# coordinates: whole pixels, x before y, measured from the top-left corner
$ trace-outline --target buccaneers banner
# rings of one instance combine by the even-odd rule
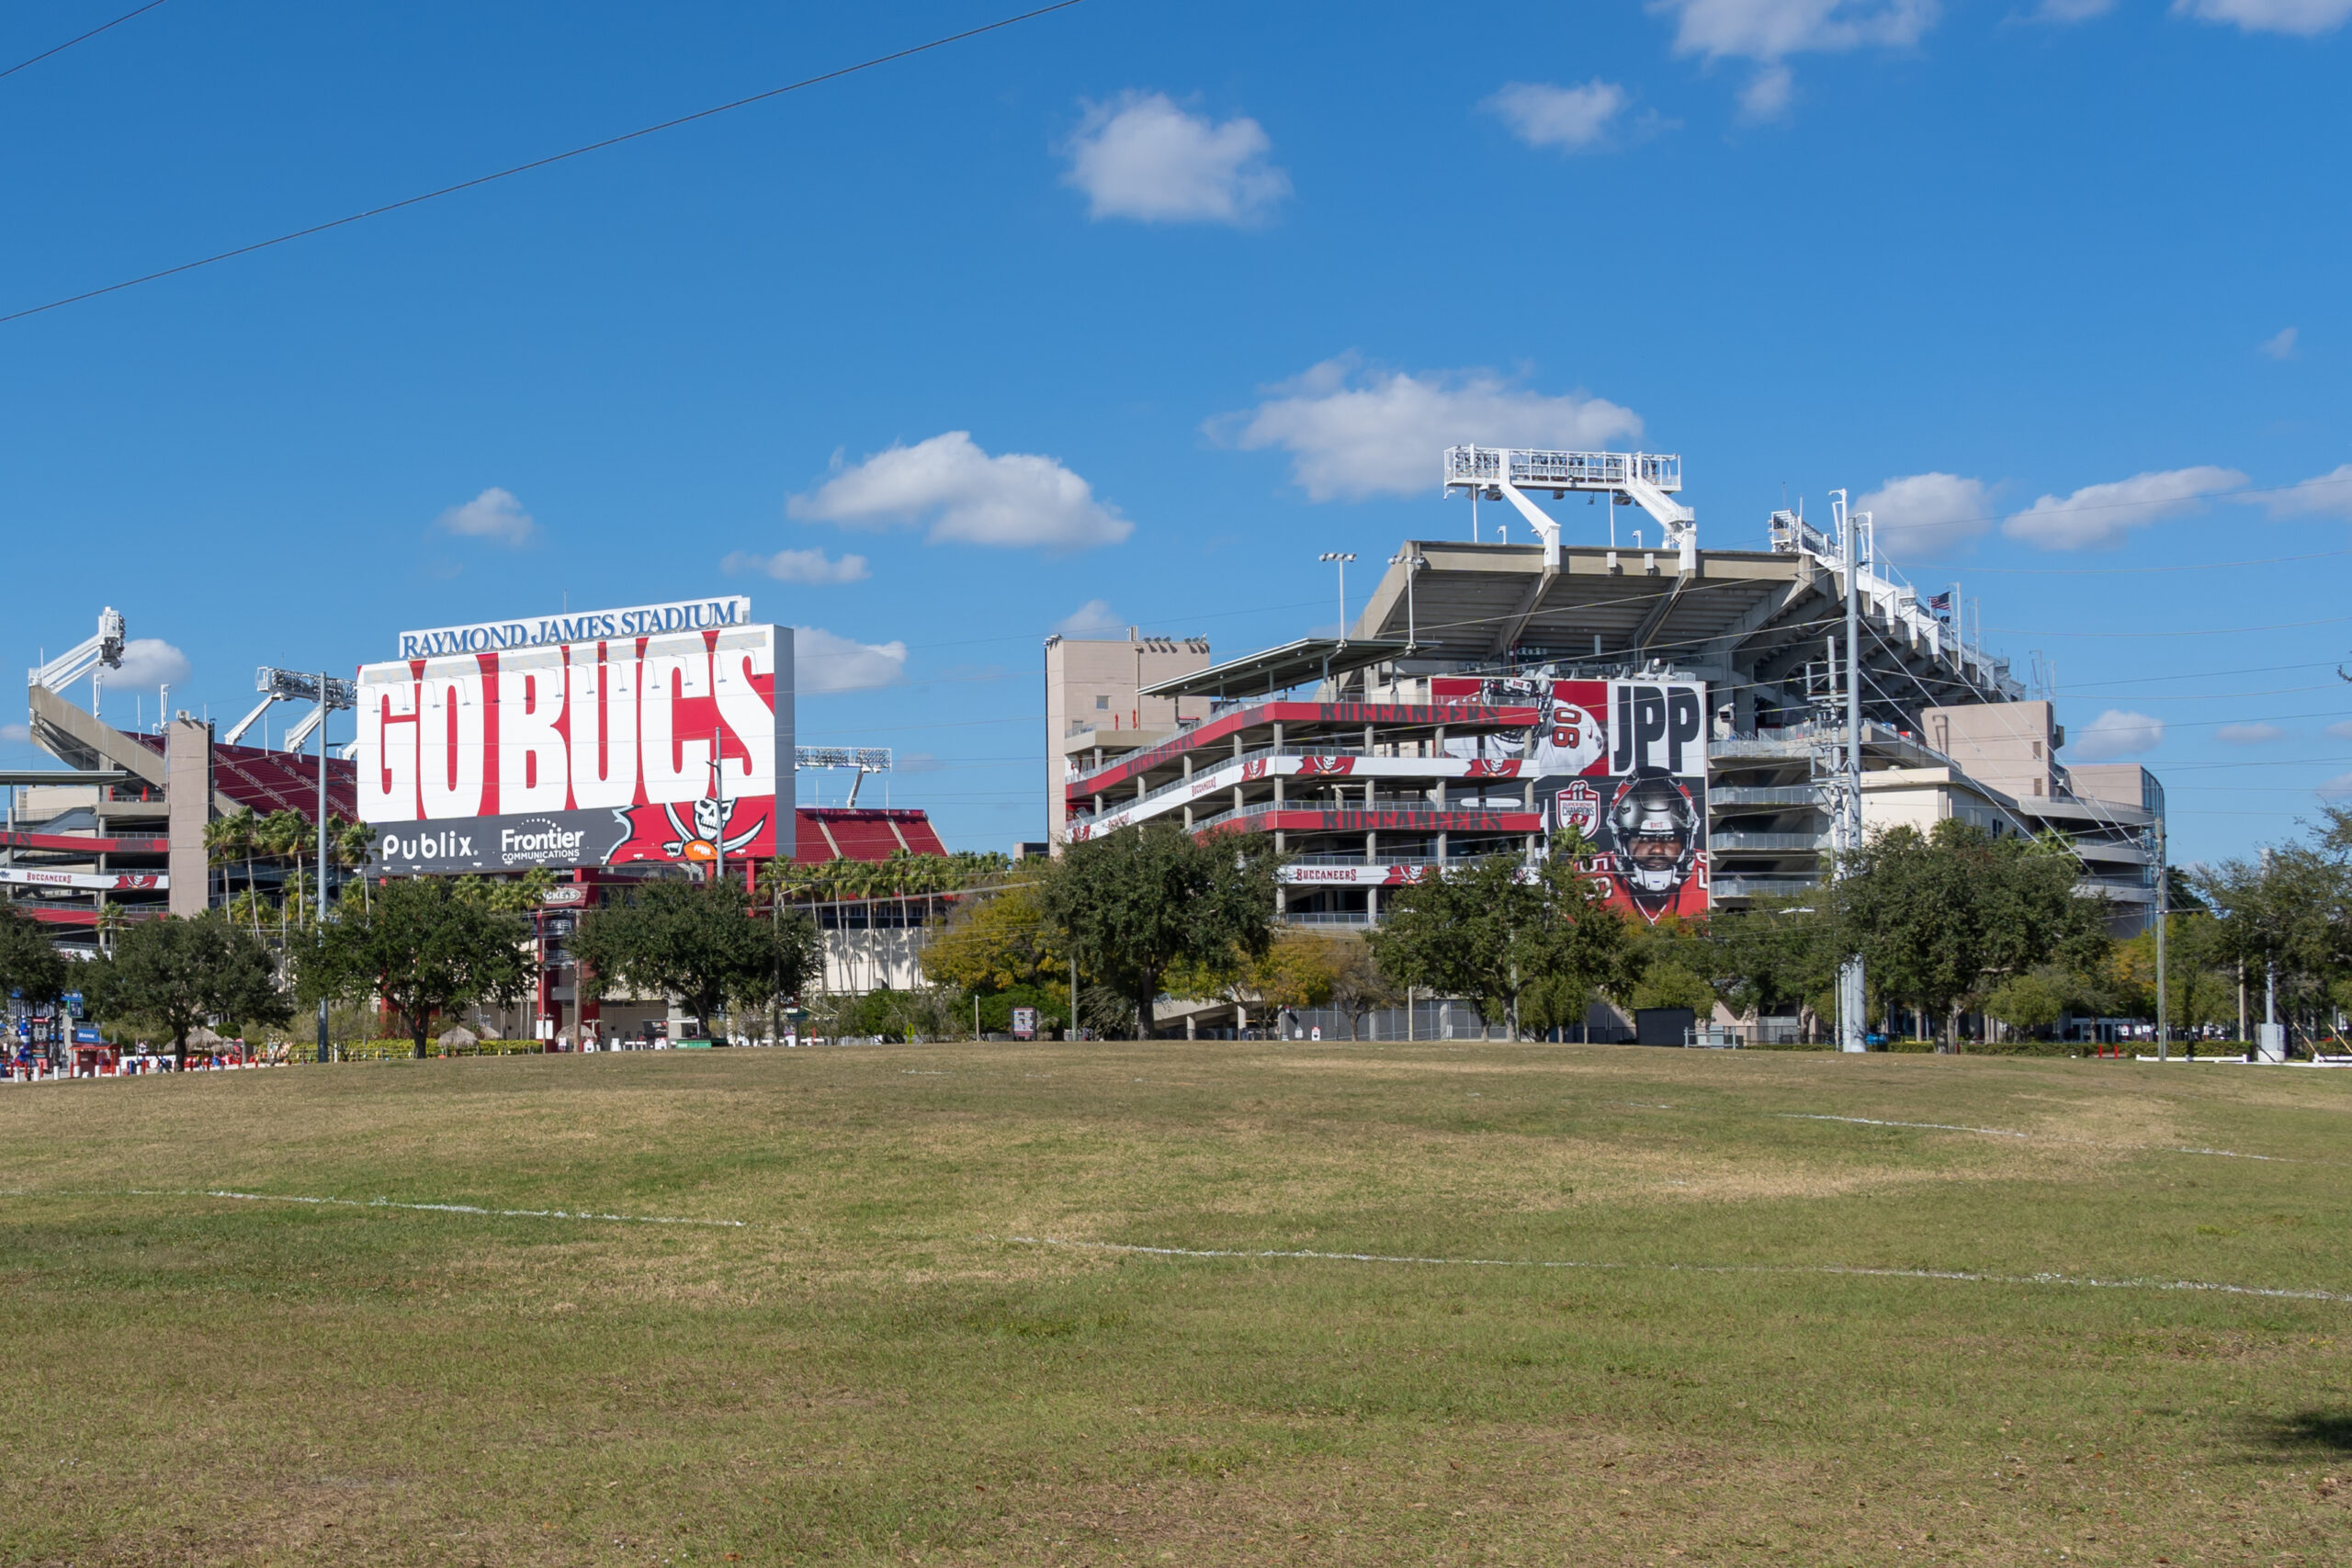
[[[364,666],[358,672],[357,790],[360,818],[379,829],[371,873],[492,871],[662,862],[705,863],[726,858],[790,857],[796,845],[792,807],[793,691],[790,631],[771,626],[743,626],[444,656]]]
[[[1709,908],[1705,796],[1707,726],[1704,685],[1695,682],[1438,677],[1431,680],[1431,700],[1534,705],[1538,721],[1532,728],[1448,740],[1448,752],[1465,759],[1514,762],[1532,778],[1545,832],[1574,827],[1598,848],[1588,867],[1609,886],[1611,901],[1654,922],[1668,915],[1700,919]],[[1489,797],[1490,802],[1519,799],[1515,780],[1510,794]]]

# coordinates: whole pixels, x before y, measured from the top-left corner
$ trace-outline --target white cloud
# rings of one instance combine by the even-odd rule
[[[2123,480],[2086,486],[2064,498],[2044,494],[2030,507],[2008,518],[2002,527],[2006,535],[2051,549],[2075,549],[2119,545],[2130,529],[2197,511],[2207,497],[2244,487],[2248,481],[2245,473],[2217,467],[2204,466],[2174,470],[2143,473]]]
[[[1605,144],[1613,123],[1626,107],[1630,98],[1622,85],[1597,79],[1574,86],[1510,82],[1484,101],[1481,107],[1501,118],[1520,139],[1534,148],[1553,147],[1566,152],[1589,150]]]
[[[1210,434],[1244,449],[1282,448],[1292,456],[1294,478],[1315,501],[1426,492],[1439,481],[1444,448],[1457,444],[1592,448],[1640,434],[1643,421],[1634,412],[1600,399],[1577,394],[1548,396],[1514,386],[1489,371],[1471,370],[1424,374],[1367,370],[1349,357],[1325,361],[1294,381],[1267,389],[1275,395],[1252,409],[1208,422]]]
[[[2030,20],[2055,25],[2068,25],[2087,21],[2105,15],[2113,9],[2115,0],[2042,0]]]
[[[2070,727],[2067,747],[2072,761],[2097,762],[2143,755],[2155,748],[2164,739],[2166,725],[2160,719],[2135,712],[2108,708],[2088,724],[2075,730]]]
[[[2175,0],[2174,13],[2213,23],[2236,25],[2243,31],[2279,33],[2310,38],[2341,27],[2352,14],[2352,0]]]
[[[2334,723],[2326,727],[2325,733],[2334,738],[2348,740],[2352,740],[2352,719]]]
[[[964,431],[952,431],[910,446],[896,446],[850,468],[840,465],[816,491],[791,499],[786,509],[791,516],[867,529],[931,521],[928,538],[1007,547],[1040,547],[1062,552],[1121,542],[1131,534],[1134,525],[1094,499],[1089,483],[1051,457],[1017,453],[989,457]]]
[[[1089,601],[1054,626],[1053,630],[1066,637],[1078,637],[1115,629],[1122,625],[1106,601],[1097,598]]]
[[[131,638],[125,643],[120,668],[101,670],[104,689],[116,692],[153,691],[165,684],[185,684],[192,669],[187,657],[175,646],[157,638]]]
[[[1783,63],[1774,62],[1762,67],[1738,95],[1741,120],[1759,124],[1779,120],[1786,116],[1793,100],[1793,78],[1792,71]]]
[[[1792,78],[1783,62],[1790,56],[1808,52],[1846,52],[1868,47],[1905,48],[1915,44],[1939,17],[1939,0],[1650,0],[1649,9],[1676,19],[1675,52],[1713,60],[1737,58],[1758,62],[1760,69],[1741,95],[1742,118],[1767,121],[1783,116],[1792,97]]]
[[[2282,361],[2292,359],[2296,355],[2299,329],[2290,325],[2263,342],[2258,347],[2259,352],[2274,360]]]
[[[30,739],[29,725],[21,723],[0,724],[0,742],[14,744],[28,743]]]
[[[474,500],[444,512],[435,525],[447,532],[464,536],[485,538],[511,547],[520,547],[534,538],[537,525],[514,494],[495,485],[481,492]]]
[[[2272,743],[2286,739],[2290,733],[2280,727],[2266,722],[2223,724],[2215,730],[2217,739],[2230,745],[2256,745]]]
[[[2294,516],[2332,516],[2352,521],[2352,462],[2286,489],[2248,498],[2267,509],[2275,519]]]
[[[1983,480],[1939,472],[1930,472],[1888,479],[1882,487],[1853,501],[1853,511],[1871,513],[1877,539],[1893,552],[1933,556],[1982,535],[1990,527],[1991,489]]]
[[[1652,0],[1651,9],[1675,17],[1678,25],[1674,47],[1678,53],[1699,53],[1712,59],[1728,56],[1770,61],[1802,52],[1843,52],[1868,46],[1905,47],[1916,42],[1939,17],[1937,0]]]
[[[2327,798],[2341,798],[2352,795],[2352,772],[2332,777],[2318,786],[2317,793]]]
[[[763,574],[781,581],[814,585],[838,584],[863,581],[871,576],[866,557],[847,553],[837,560],[829,558],[821,549],[786,549],[770,556],[741,551],[729,553],[722,562],[722,570],[729,575]]]
[[[796,690],[808,694],[868,689],[896,684],[903,680],[908,646],[900,639],[880,644],[864,644],[813,626],[794,626],[794,668]]]
[[[1087,194],[1092,218],[1127,218],[1146,221],[1201,221],[1245,224],[1262,217],[1292,190],[1286,173],[1266,162],[1272,141],[1256,120],[1242,116],[1214,124],[1205,117],[1186,112],[1164,94],[1129,92],[1108,103],[1086,102],[1083,119],[1061,150],[1070,162],[1064,181]]]

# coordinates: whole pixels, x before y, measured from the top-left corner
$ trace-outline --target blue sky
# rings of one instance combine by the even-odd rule
[[[1877,492],[1883,541],[1914,581],[1981,594],[1994,648],[2054,663],[2070,750],[2144,760],[2167,782],[2178,859],[2245,853],[2352,783],[2352,691],[2336,679],[2352,533],[2349,0],[2052,0],[2019,5],[1747,0],[1538,6],[1089,2],[1052,17],[458,196],[0,327],[0,490],[19,662],[74,643],[113,603],[174,705],[242,713],[256,663],[345,666],[389,656],[400,628],[733,591],[804,628],[803,739],[898,747],[892,801],[931,807],[951,845],[999,849],[1042,834],[1041,637],[1061,623],[1205,634],[1227,655],[1333,620],[1329,548],[1384,560],[1402,537],[1465,535],[1466,511],[1437,495],[1438,452],[1467,423],[1497,441],[1589,441],[1680,452],[1703,546],[1756,548],[1781,498]],[[175,0],[0,82],[9,243],[0,253],[0,314],[373,206],[996,18],[989,6],[305,6]],[[125,0],[12,7],[2,67],[130,9]]]

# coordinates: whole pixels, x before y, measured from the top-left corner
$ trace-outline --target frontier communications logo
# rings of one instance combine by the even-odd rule
[[[571,864],[585,837],[584,832],[568,829],[547,818],[538,818],[500,830],[499,858],[503,864],[529,863],[541,864],[558,861]]]

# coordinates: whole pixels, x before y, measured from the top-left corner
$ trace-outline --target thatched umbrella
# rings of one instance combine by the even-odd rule
[[[473,1046],[479,1043],[479,1037],[472,1032],[461,1025],[451,1028],[439,1036],[438,1043],[445,1054],[460,1047]]]
[[[209,1050],[227,1043],[224,1038],[207,1026],[198,1025],[190,1030],[186,1037],[186,1043],[190,1049]]]

